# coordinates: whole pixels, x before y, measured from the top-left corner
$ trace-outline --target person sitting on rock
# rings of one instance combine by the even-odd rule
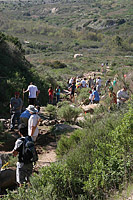
[[[118,108],[123,104],[129,99],[129,95],[127,93],[127,87],[125,86],[123,86],[123,88],[117,92],[117,102]]]

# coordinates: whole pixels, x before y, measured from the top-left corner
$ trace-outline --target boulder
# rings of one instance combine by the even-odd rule
[[[5,189],[13,186],[16,184],[16,170],[14,169],[4,169],[6,170],[2,170],[0,173],[0,187],[1,189]]]
[[[100,104],[92,104],[88,105],[82,105],[81,107],[85,113],[89,113],[93,114],[94,110],[94,109],[98,108]]]
[[[82,129],[82,128],[76,125],[72,125],[62,124],[56,124],[55,127],[55,131],[61,131],[62,132],[67,130],[68,131],[74,131],[76,129]]]

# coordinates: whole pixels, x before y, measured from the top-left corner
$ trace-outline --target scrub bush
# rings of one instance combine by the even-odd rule
[[[69,105],[65,105],[67,106],[63,106],[59,108],[57,113],[59,118],[63,118],[65,121],[70,123],[71,122],[75,122],[78,116],[81,112],[81,109],[74,107],[73,107]]]
[[[116,122],[109,121],[112,118],[105,118],[92,125],[92,129],[90,131],[86,128],[83,132],[84,134],[79,130],[71,137],[66,139],[62,139],[62,144],[66,145],[63,152],[62,145],[60,153],[61,154],[67,153],[62,161],[51,164],[49,167],[44,167],[40,169],[39,173],[31,177],[31,185],[25,192],[24,188],[19,188],[18,194],[11,193],[7,195],[8,196],[2,199],[13,199],[17,200],[22,199],[33,200],[31,199],[51,200],[82,199],[91,200],[96,199],[98,200],[103,199],[107,199],[112,190],[121,189],[123,185],[122,184],[126,182],[131,181],[132,173],[132,162],[133,140],[132,136],[133,124],[133,108],[130,104],[129,111],[124,113],[124,117],[117,115]]]

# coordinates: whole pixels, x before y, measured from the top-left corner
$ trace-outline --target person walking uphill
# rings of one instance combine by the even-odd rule
[[[15,122],[17,118],[17,120],[18,126],[20,123],[20,116],[23,103],[21,99],[20,97],[19,99],[19,92],[15,92],[15,97],[12,97],[10,101],[10,108],[11,118],[10,125],[10,129],[13,131],[15,127]]]
[[[59,85],[56,89],[56,102],[58,103],[60,99],[60,87]]]
[[[36,104],[36,100],[38,95],[38,90],[37,86],[33,85],[33,83],[31,82],[27,89],[28,90],[23,91],[23,93],[29,92],[29,98],[28,96],[29,100],[29,105],[35,105]]]
[[[53,98],[54,92],[52,86],[48,89],[49,97],[49,104],[53,104]]]
[[[18,154],[18,159],[16,173],[16,180],[20,187],[26,182],[29,183],[29,177],[31,176],[33,168],[33,162],[28,162],[28,158],[24,159],[24,147],[25,147],[24,145],[26,133],[22,126],[22,124],[20,124],[19,127],[19,132],[18,132],[21,137],[16,140],[14,148],[12,152],[13,156],[17,156]]]
[[[28,135],[32,137],[31,138],[34,140],[32,141],[36,141],[36,139],[38,135],[39,131],[37,125],[38,125],[40,120],[41,120],[38,114],[37,115],[38,111],[33,105],[29,105],[27,109],[30,113],[31,115],[28,121]]]

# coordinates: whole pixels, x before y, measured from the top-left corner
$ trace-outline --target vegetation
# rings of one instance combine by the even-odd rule
[[[81,112],[81,109],[78,108],[71,105],[63,105],[65,106],[61,106],[58,110],[58,117],[65,120],[67,122],[71,122],[71,123],[76,121],[77,118]]]
[[[64,158],[61,162],[54,163],[49,167],[44,167],[40,170],[39,174],[35,174],[31,179],[31,185],[25,193],[23,188],[19,188],[17,194],[9,193],[4,199],[40,199],[86,199],[106,199],[110,194],[111,190],[122,189],[123,187],[123,183],[128,181],[132,179],[132,155],[133,145],[132,140],[133,112],[133,108],[131,102],[129,105],[129,110],[125,113],[125,109],[120,111],[122,113],[115,112],[108,118],[106,116],[99,120],[89,128],[84,129],[84,131],[77,131],[69,138],[63,137],[59,144],[57,153]],[[114,122],[113,119],[118,119]],[[125,114],[123,115],[123,111]]]
[[[117,77],[119,82],[115,89],[116,91],[121,88],[121,83],[127,84],[131,95],[132,91],[132,59],[133,47],[132,24],[132,0],[126,0],[111,1],[103,0],[51,0],[8,1],[4,0],[0,2],[0,59],[0,89],[1,101],[0,105],[1,113],[9,113],[9,102],[15,91],[19,91],[26,107],[28,95],[22,96],[23,89],[26,89],[31,81],[35,83],[40,91],[38,100],[38,104],[42,105],[46,105],[48,101],[48,89],[51,84],[54,89],[59,84],[62,89],[66,88],[68,78],[77,76],[82,77],[84,73],[101,71],[101,63],[104,63],[104,70],[107,72],[101,74],[102,84],[109,78]],[[25,199],[30,200],[37,199],[41,200],[45,199],[50,200],[80,200],[107,199],[114,190],[122,190],[125,183],[132,182],[132,162],[133,140],[132,136],[133,122],[133,108],[132,101],[126,106],[119,110],[115,107],[108,112],[108,98],[106,98],[105,105],[100,106],[93,114],[93,118],[88,114],[85,115],[85,121],[80,122],[81,130],[76,130],[70,137],[66,136],[62,136],[57,147],[58,162],[52,164],[48,167],[43,167],[38,173],[31,177],[31,186],[19,188],[16,194],[10,191],[2,198],[6,200],[12,199],[17,200]],[[46,110],[51,118],[60,118],[71,124],[75,122],[81,110],[74,105],[70,106],[69,102],[59,102],[57,108],[52,105],[47,105]],[[85,102],[89,95],[88,89],[84,89],[78,92],[78,103]],[[0,140],[3,142],[8,140],[11,135],[5,133],[1,135]],[[83,54],[83,57],[73,58],[77,53]],[[4,131],[0,122],[0,132]],[[15,161],[11,157],[11,166]],[[109,68],[107,71],[106,62]],[[127,74],[127,78],[123,77]]]

